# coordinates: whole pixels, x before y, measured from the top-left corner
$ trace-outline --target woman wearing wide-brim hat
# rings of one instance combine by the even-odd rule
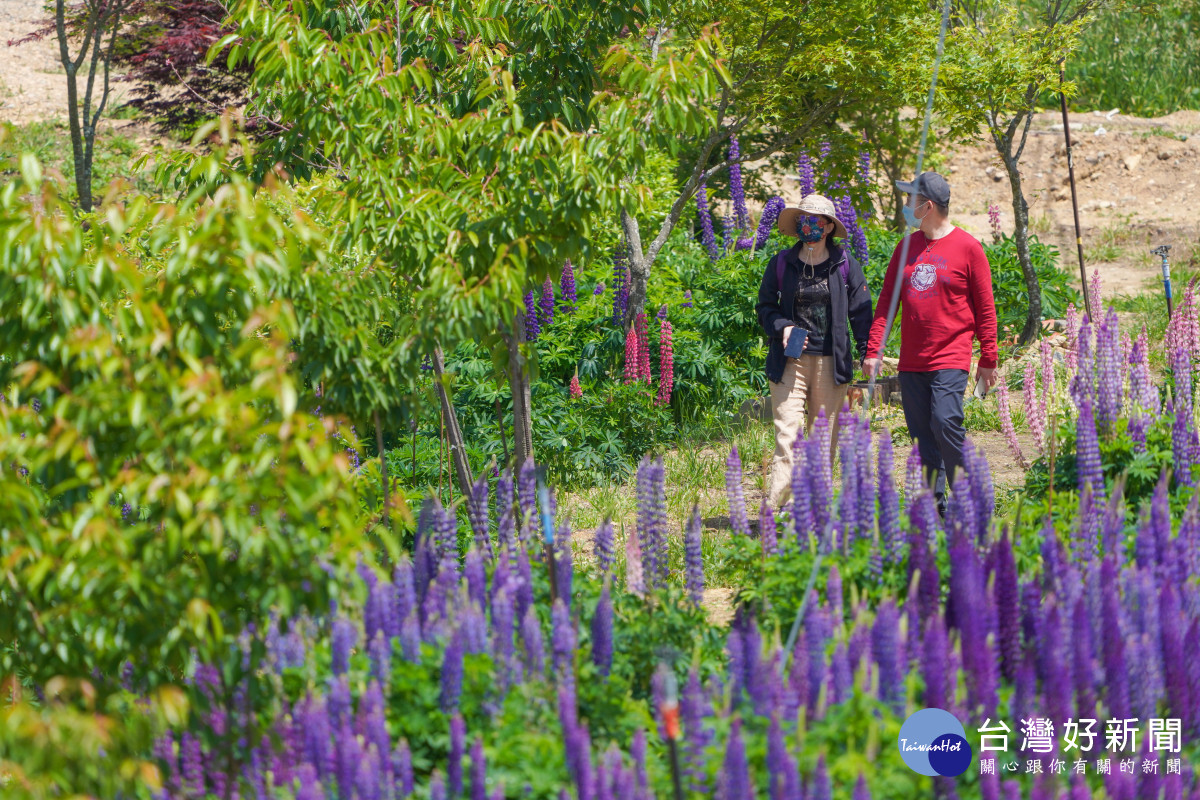
[[[773,508],[780,509],[790,496],[793,443],[803,423],[809,430],[822,408],[831,422],[836,439],[838,413],[844,404],[854,370],[851,348],[851,333],[861,361],[865,356],[872,315],[872,301],[862,268],[849,249],[834,240],[847,238],[846,228],[837,217],[833,202],[820,194],[807,195],[796,208],[785,208],[777,220],[780,233],[797,238],[797,244],[773,256],[767,263],[761,283],[756,308],[759,321],[769,339],[766,367],[772,403],[776,442],[768,498]],[[794,335],[803,337],[803,351],[796,357],[788,357],[784,351]],[[793,342],[793,352],[800,346]]]

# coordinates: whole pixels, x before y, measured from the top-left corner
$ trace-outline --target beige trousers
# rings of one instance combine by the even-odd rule
[[[822,407],[832,426],[832,439],[831,454],[836,452],[838,414],[846,399],[849,384],[838,385],[835,380],[833,356],[805,355],[798,359],[788,358],[780,384],[769,382],[776,441],[768,499],[773,509],[779,509],[791,496],[792,455],[793,445],[803,423],[810,431]]]

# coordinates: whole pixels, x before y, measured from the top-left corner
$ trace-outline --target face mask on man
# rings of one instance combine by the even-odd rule
[[[797,226],[797,235],[801,242],[808,243],[815,243],[821,240],[824,236],[824,232],[821,218],[817,216],[806,216],[799,219]]]
[[[919,228],[920,224],[924,217],[917,217],[913,208],[912,209],[907,203],[903,208],[903,212],[905,220],[909,227],[915,228]],[[922,207],[927,203],[922,203]]]

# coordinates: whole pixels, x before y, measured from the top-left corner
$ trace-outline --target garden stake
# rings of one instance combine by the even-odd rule
[[[1168,321],[1173,316],[1173,307],[1172,290],[1170,277],[1169,252],[1171,245],[1164,244],[1150,250],[1152,254],[1160,256],[1161,262],[1162,277],[1166,298],[1168,314]]]
[[[1073,149],[1071,137],[1067,103],[1062,88],[1064,77],[1064,61],[1060,59],[1060,99],[1066,149],[1069,182],[1071,190],[1071,196],[1078,257],[1085,309],[1090,319],[1097,320],[1092,305],[1085,266],[1075,176],[1074,172]]]
[[[550,513],[549,496],[549,489],[545,480],[545,467],[536,468],[537,494],[543,533],[544,552],[549,573],[550,595],[551,605],[557,600],[558,596],[556,561],[554,551],[554,521]]]
[[[672,777],[673,791],[675,800],[683,800],[682,784],[677,742],[679,735],[679,713],[677,680],[673,670],[660,662],[658,670],[663,677],[664,689],[664,697],[659,709],[669,753]]]
[[[785,647],[785,668],[791,656],[801,623],[806,613],[806,609],[824,554],[818,541],[817,551],[806,583],[802,600],[790,630]],[[832,536],[832,525],[826,527],[826,539]]]
[[[943,53],[950,12],[950,0],[945,0],[935,59],[932,70],[931,83],[928,95],[916,163],[916,175],[921,175],[930,124],[939,68]],[[893,287],[880,346],[879,357],[882,361],[883,350],[888,340],[897,310],[912,235],[905,235],[902,242],[897,274]],[[872,396],[877,375],[873,374],[867,378]],[[910,208],[915,208],[915,195],[909,195],[908,202]]]

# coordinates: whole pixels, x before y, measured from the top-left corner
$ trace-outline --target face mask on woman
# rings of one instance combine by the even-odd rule
[[[817,216],[804,216],[799,219],[797,226],[797,231],[800,241],[806,243],[815,243],[821,240],[824,236],[824,232],[821,218]]]

